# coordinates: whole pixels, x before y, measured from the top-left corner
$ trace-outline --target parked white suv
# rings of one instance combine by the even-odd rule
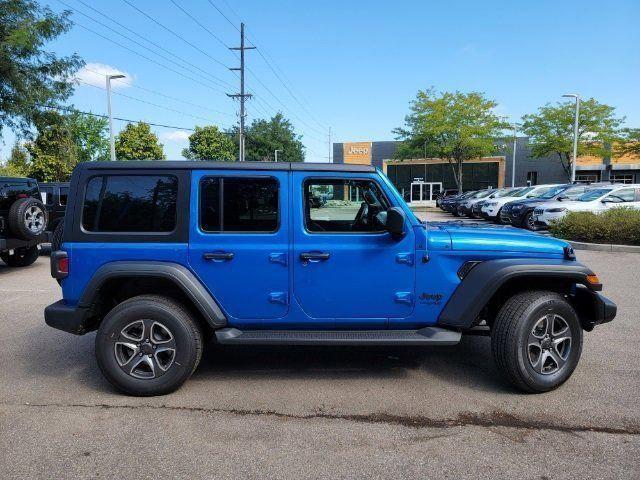
[[[622,206],[636,208],[640,209],[640,185],[632,184],[634,185],[614,185],[598,187],[590,190],[574,200],[558,202],[556,201],[544,203],[536,207],[534,211],[534,218],[536,225],[544,228],[549,226],[551,222],[555,221],[564,217],[569,211],[587,211],[598,213],[616,207]]]
[[[484,202],[481,211],[481,216],[486,219],[501,222],[499,214],[503,206],[507,203],[512,201],[535,197],[537,193],[544,191],[552,185],[540,185],[538,186],[534,186],[510,189],[502,194],[497,196],[489,201]]]

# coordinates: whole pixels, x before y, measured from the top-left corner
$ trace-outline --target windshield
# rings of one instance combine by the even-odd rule
[[[608,188],[599,188],[597,189],[591,190],[576,198],[575,200],[585,202],[595,200],[612,191],[614,189]]]
[[[474,191],[469,191],[471,192],[467,192],[458,197],[460,199],[464,199],[469,198],[473,196],[478,192]]]
[[[537,196],[538,198],[543,199],[550,199],[561,193],[566,189],[569,187],[563,186],[555,186],[553,187],[549,187],[541,190]]]
[[[534,189],[534,187],[527,187],[510,195],[510,196],[515,197],[523,197]]]
[[[492,193],[496,191],[492,189],[488,189],[479,192],[472,197],[476,199],[484,198],[491,194]]]
[[[499,198],[512,195],[517,192],[520,188],[509,188],[497,192],[494,197],[495,198]]]

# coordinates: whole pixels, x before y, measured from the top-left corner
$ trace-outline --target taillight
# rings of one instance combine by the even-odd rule
[[[51,263],[51,273],[52,277],[58,279],[62,279],[67,277],[69,273],[69,261],[68,257],[67,252],[63,251],[56,251],[51,253],[50,259]]]

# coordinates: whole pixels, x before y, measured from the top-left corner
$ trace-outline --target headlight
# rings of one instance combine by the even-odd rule
[[[567,211],[567,208],[552,208],[552,209],[545,210],[550,213],[558,213],[562,212]]]
[[[515,205],[511,207],[513,210],[521,210],[523,207],[523,205]]]

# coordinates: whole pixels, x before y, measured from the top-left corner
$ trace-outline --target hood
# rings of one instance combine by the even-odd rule
[[[429,227],[449,233],[452,251],[479,251],[518,252],[529,254],[550,254],[564,256],[564,247],[570,245],[565,241],[508,226],[499,226],[480,224],[466,224],[454,222],[429,222]]]
[[[547,199],[532,198],[527,199],[515,200],[508,203],[511,205],[520,205],[532,206],[544,203],[550,203],[554,201]],[[559,202],[557,203],[561,203],[563,202]]]
[[[536,206],[543,209],[558,208],[564,208],[575,211],[580,210],[589,210],[593,203],[589,202],[574,201],[568,200],[562,201],[547,201]]]

